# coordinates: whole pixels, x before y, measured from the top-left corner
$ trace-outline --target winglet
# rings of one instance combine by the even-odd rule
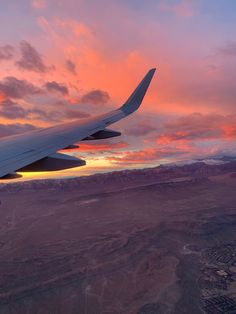
[[[128,115],[137,110],[141,104],[144,97],[151,81],[156,70],[154,67],[153,69],[149,70],[145,77],[143,79],[139,84],[131,95],[125,103],[120,108],[124,113]]]

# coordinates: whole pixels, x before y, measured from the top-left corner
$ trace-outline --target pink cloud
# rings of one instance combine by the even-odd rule
[[[181,0],[176,4],[172,4],[162,1],[160,5],[160,9],[163,11],[170,12],[176,15],[177,16],[184,17],[188,18],[193,16],[194,14],[195,16],[196,11],[191,0]]]
[[[161,132],[158,137],[157,142],[159,144],[166,145],[178,141],[193,141],[219,139],[235,139],[236,135],[236,115],[228,115],[226,116],[218,114],[210,114],[194,113],[189,115],[178,118],[165,123]]]
[[[33,8],[36,9],[45,9],[47,7],[47,3],[46,0],[33,0],[32,3],[31,2]]]

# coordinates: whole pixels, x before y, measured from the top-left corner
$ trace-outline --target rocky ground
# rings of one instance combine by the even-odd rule
[[[36,181],[0,185],[0,313],[9,314],[65,314],[94,314],[140,314],[171,313],[176,314],[221,313],[236,314],[236,162],[231,162],[212,166],[201,163],[179,167],[161,167],[143,170],[125,171],[76,179]]]

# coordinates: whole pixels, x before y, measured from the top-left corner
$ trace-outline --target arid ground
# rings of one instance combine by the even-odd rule
[[[161,313],[165,314],[236,313],[236,162],[231,162],[226,164],[210,166],[200,162],[193,165],[169,168],[161,167],[152,169],[127,171],[66,180],[36,181],[0,185],[0,314],[152,314]]]

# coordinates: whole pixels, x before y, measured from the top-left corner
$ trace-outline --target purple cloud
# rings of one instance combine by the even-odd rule
[[[35,130],[36,128],[36,127],[30,124],[23,124],[17,123],[15,124],[0,124],[0,137],[1,137],[18,134],[26,132]]]
[[[1,102],[0,107],[0,116],[1,116],[8,119],[15,119],[26,118],[28,114],[28,111],[16,103],[9,99],[5,99],[5,100]]]
[[[109,94],[105,91],[99,90],[94,90],[92,91],[91,91],[82,96],[80,101],[81,103],[92,104],[96,104],[94,105],[100,104],[104,104],[108,102],[110,98]]]
[[[42,110],[37,108],[33,108],[28,110],[28,117],[31,119],[39,120],[49,122],[57,122],[61,121],[63,117],[63,113],[57,111],[51,110],[45,111],[47,110]]]
[[[20,44],[21,57],[19,61],[16,62],[17,66],[21,69],[31,71],[45,73],[48,69],[48,68],[44,63],[42,59],[42,57],[35,48],[30,45],[27,41],[22,41]]]
[[[18,99],[23,98],[29,95],[42,94],[42,90],[34,85],[30,83],[25,80],[20,80],[14,77],[4,77],[3,81],[0,81],[0,93],[7,97]]]
[[[150,124],[146,122],[142,122],[140,123],[135,125],[126,130],[126,134],[129,135],[138,137],[141,136],[147,135],[151,133],[152,132],[156,131],[156,128],[150,125]]]
[[[64,85],[56,82],[57,81],[51,81],[53,82],[48,82],[44,85],[49,92],[58,92],[64,95],[68,95],[69,92],[67,86]]]
[[[10,45],[4,45],[6,46],[1,46],[0,49],[0,60],[8,60],[13,58],[14,52],[14,48]]]
[[[86,118],[90,117],[90,114],[83,112],[75,110],[66,110],[65,113],[65,118],[68,119],[77,119]]]
[[[75,75],[76,73],[76,67],[75,63],[74,63],[70,60],[68,58],[65,62],[66,69],[70,72]]]
[[[234,57],[236,56],[236,42],[234,41],[230,41],[228,42],[223,46],[218,48],[217,51],[217,55],[225,56]]]
[[[84,118],[88,118],[90,115],[87,113],[75,110],[68,109],[64,108],[65,109],[61,111],[51,110],[48,111],[39,109],[38,108],[34,108],[29,110],[28,111],[28,117],[38,120],[50,122],[59,122],[64,120],[79,119]]]
[[[66,120],[88,118],[90,114],[76,110],[68,109],[65,107],[61,111],[53,110],[43,110],[39,108],[35,107],[26,109],[22,105],[17,103],[13,101],[9,98],[5,98],[0,104],[0,117],[3,117],[7,119],[13,120],[18,119],[39,120],[49,122],[60,122]]]

